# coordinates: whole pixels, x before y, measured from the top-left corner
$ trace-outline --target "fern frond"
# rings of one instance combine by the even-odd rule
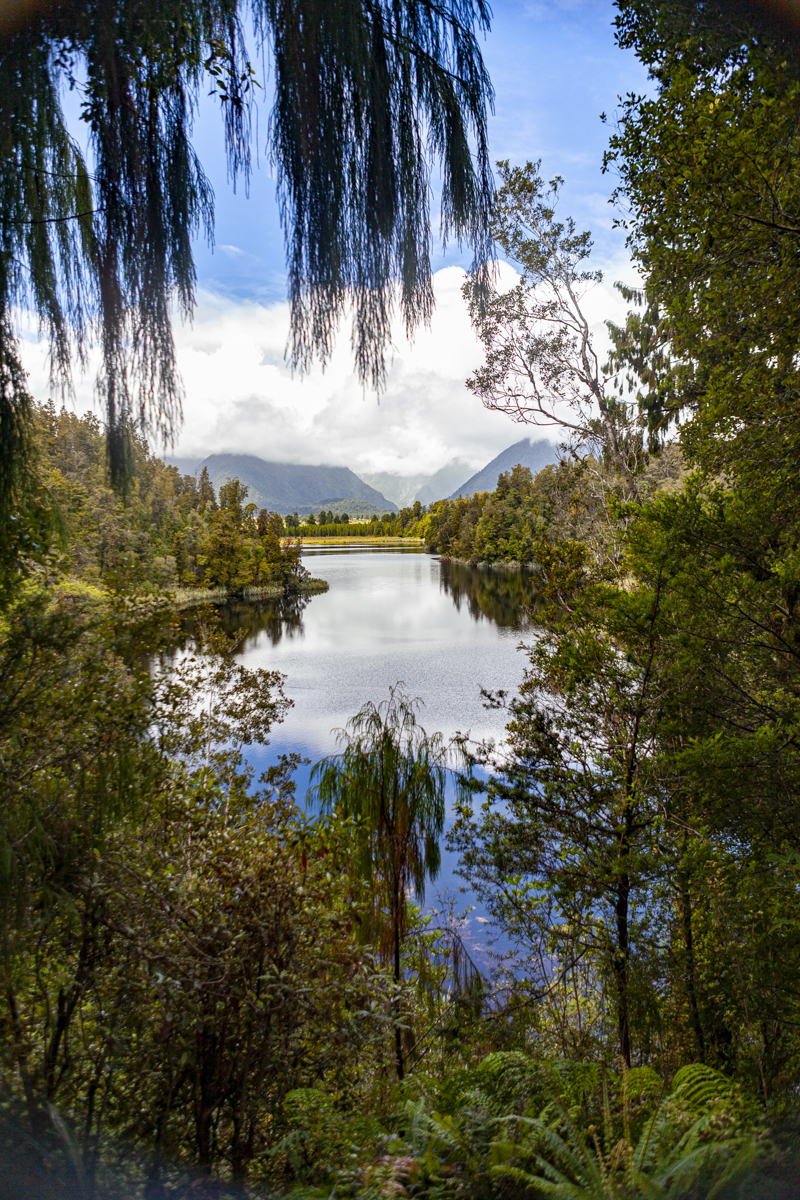
[[[720,1099],[729,1097],[734,1085],[720,1072],[709,1066],[697,1063],[685,1066],[679,1069],[675,1076],[670,1094],[671,1098],[678,1099],[690,1106],[694,1110],[707,1109]]]

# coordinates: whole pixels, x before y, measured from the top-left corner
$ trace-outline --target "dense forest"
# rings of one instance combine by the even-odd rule
[[[796,1197],[800,1191],[800,693],[799,268],[800,52],[792,36],[739,3],[617,0],[617,38],[652,71],[651,94],[625,97],[607,152],[643,282],[603,364],[576,313],[591,282],[591,239],[556,211],[559,183],[542,181],[538,165],[500,165],[492,235],[521,274],[518,287],[497,293],[475,274],[464,289],[487,360],[467,384],[490,407],[565,426],[563,461],[535,475],[515,468],[489,494],[410,509],[359,529],[421,538],[446,559],[445,586],[464,603],[463,563],[528,564],[480,576],[484,599],[529,588],[526,620],[536,623],[519,692],[485,697],[507,716],[507,741],[500,747],[426,733],[402,688],[363,701],[336,755],[313,766],[310,809],[294,791],[295,755],[255,779],[246,755],[288,711],[280,674],[237,664],[234,643],[210,609],[197,614],[189,653],[174,657],[177,587],[281,585],[298,578],[298,553],[280,517],[252,510],[236,480],[215,492],[159,462],[136,437],[125,490],[110,488],[104,430],[92,419],[36,408],[35,492],[18,482],[0,577],[0,891],[3,973],[0,1094],[4,1185],[12,1196],[256,1197],[470,1200],[535,1196],[615,1200]],[[424,907],[446,841],[511,953],[487,965],[471,958],[458,909]],[[457,820],[444,832],[447,777],[456,780]]]

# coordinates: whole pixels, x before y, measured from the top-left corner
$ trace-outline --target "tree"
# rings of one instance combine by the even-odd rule
[[[472,320],[486,352],[486,363],[467,380],[467,386],[488,408],[506,412],[519,422],[557,426],[565,432],[574,449],[602,446],[624,478],[629,496],[636,496],[635,476],[640,443],[626,407],[609,389],[582,305],[586,292],[603,279],[601,273],[585,267],[592,245],[589,232],[578,233],[572,218],[557,222],[556,209],[563,180],[555,178],[547,188],[539,176],[539,163],[511,169],[507,161],[498,163],[502,186],[497,194],[492,230],[497,241],[523,274],[518,284],[504,293],[493,287],[487,297],[481,275],[474,275],[464,286]]]
[[[247,494],[247,488],[236,479],[220,487],[220,505],[218,510],[212,514],[202,549],[201,561],[204,566],[205,584],[234,590],[238,590],[253,582],[256,567],[246,535],[241,499]]]
[[[379,923],[380,950],[392,961],[395,985],[401,981],[401,956],[410,888],[418,903],[424,900],[426,880],[437,878],[441,860],[439,841],[444,826],[445,808],[446,751],[440,734],[428,735],[415,719],[419,703],[404,695],[399,682],[390,689],[389,699],[378,705],[368,702],[337,735],[344,748],[341,754],[323,759],[312,768],[309,800],[320,805],[321,812],[354,822],[358,853],[353,867],[360,877],[374,882],[382,904],[388,909],[388,923]],[[400,1022],[395,1018],[395,1055],[398,1080],[404,1077],[404,1058]]]
[[[210,478],[207,467],[203,465],[198,481],[199,506],[203,513],[207,510],[216,511],[217,507],[217,500],[213,485]]]
[[[665,373],[659,370],[642,390],[648,404],[666,407],[685,422],[680,444],[690,461],[713,475],[722,471],[754,491],[770,488],[784,524],[797,520],[793,465],[800,440],[794,398],[798,383],[797,241],[800,228],[800,196],[795,169],[799,153],[800,61],[796,40],[773,28],[752,6],[736,4],[654,4],[646,0],[624,0],[618,20],[620,43],[635,50],[657,80],[656,95],[626,98],[606,161],[619,175],[630,246],[645,276],[648,308],[659,311],[660,332],[640,366],[650,370],[666,345],[685,372],[671,395],[657,399]]]
[[[252,742],[264,743],[288,707],[278,673],[238,666],[229,640],[203,626],[192,653],[154,662],[154,651],[174,648],[175,620],[168,607],[138,598],[110,609],[48,593],[16,605],[0,634],[0,663],[5,684],[0,710],[2,765],[0,904],[2,923],[4,1105],[21,1105],[26,1142],[56,1161],[68,1146],[73,1161],[63,1191],[106,1195],[105,1181],[132,1172],[138,1187],[148,1166],[147,1196],[164,1196],[170,1170],[226,1173],[242,1187],[256,1160],[262,1176],[273,1172],[282,1131],[283,1099],[293,1088],[315,1086],[334,1073],[340,1088],[356,1087],[362,1064],[377,1060],[385,1037],[378,1015],[390,1000],[388,981],[353,935],[352,908],[340,885],[347,853],[331,829],[321,856],[319,837],[293,803],[292,758],[266,773],[257,789],[241,750]]]
[[[793,907],[778,924],[771,857],[784,862],[797,841],[795,744],[798,719],[796,682],[798,522],[798,351],[797,270],[800,59],[796,38],[749,4],[655,4],[645,0],[623,0],[618,20],[619,38],[647,64],[656,83],[655,94],[626,97],[607,161],[620,173],[630,244],[645,274],[644,315],[631,319],[617,345],[646,405],[658,420],[681,418],[680,444],[693,475],[683,494],[647,507],[634,522],[632,579],[650,576],[668,562],[671,579],[666,631],[672,664],[667,683],[675,724],[661,746],[662,768],[683,814],[687,839],[680,871],[687,987],[697,992],[692,1007],[697,1051],[756,1078],[765,1101],[781,1087],[795,1050],[782,1019],[797,1003],[785,969],[792,970],[798,916]],[[777,951],[778,928],[786,938]]]
[[[798,1002],[793,980],[800,912],[787,893],[778,918],[781,864],[800,842],[795,800],[800,780],[796,743],[800,720],[794,554],[773,522],[771,497],[705,486],[695,477],[680,495],[662,495],[641,513],[630,529],[629,586],[652,587],[655,579],[662,580],[663,685],[667,699],[660,742],[658,771],[671,796],[670,808],[675,820],[675,893],[684,927],[682,957],[690,1009],[699,1053],[749,1077],[767,1103],[781,1087],[797,1051],[786,1025]]]
[[[125,819],[136,805],[136,771],[147,774],[153,766],[152,746],[146,745],[152,695],[143,647],[156,651],[169,634],[171,623],[161,604],[121,603],[119,612],[100,611],[84,598],[69,604],[43,590],[9,613],[0,642],[4,688],[0,717],[3,771],[1,816],[3,868],[0,880],[3,932],[4,1007],[11,1035],[6,1045],[7,1064],[22,1087],[33,1137],[44,1136],[49,1120],[47,1113],[63,1074],[71,1030],[91,973],[103,956],[95,941],[99,904],[90,882],[96,855],[113,819]],[[31,943],[46,928],[62,946],[59,970],[42,974]]]
[[[657,750],[663,704],[660,670],[660,590],[628,592],[576,584],[583,572],[568,546],[552,548],[550,587],[572,578],[572,603],[539,632],[518,696],[511,702],[506,753],[484,746],[476,760],[492,770],[480,819],[476,822],[468,792],[462,801],[449,843],[461,853],[460,870],[508,933],[526,947],[540,986],[557,1014],[560,994],[576,996],[585,971],[609,982],[615,1008],[618,1053],[630,1067],[633,1050],[633,1011],[642,1001],[640,958],[649,936],[647,908],[662,824],[663,799],[654,783],[651,764]],[[562,1054],[587,1053],[588,1046],[571,1045],[566,1021],[562,1029]],[[584,1016],[587,1037],[592,1022]]]
[[[260,544],[256,551],[264,582],[278,583],[286,595],[299,590],[299,584],[310,576],[302,564],[302,546],[298,537],[294,541],[283,538],[284,526],[280,514],[262,509],[258,517],[258,529]]]
[[[15,306],[32,306],[50,343],[54,382],[68,385],[71,366],[96,339],[102,355],[97,387],[105,402],[110,468],[114,481],[127,479],[130,423],[170,438],[180,416],[181,397],[169,312],[174,299],[184,317],[193,311],[195,274],[191,241],[200,230],[212,236],[214,196],[189,139],[197,96],[209,86],[220,103],[229,168],[234,181],[250,173],[255,73],[247,57],[244,6],[236,0],[207,0],[203,3],[77,0],[29,10],[27,22],[6,25],[0,44],[0,124],[8,133],[0,153],[0,313],[3,425],[0,501],[5,501],[27,458],[19,453],[28,404],[21,378],[14,321]],[[279,203],[286,241],[292,314],[291,361],[305,368],[316,353],[326,360],[345,307],[353,301],[355,358],[360,377],[379,387],[384,377],[384,349],[397,297],[408,330],[429,317],[432,307],[428,176],[432,160],[439,160],[443,173],[442,230],[472,244],[479,262],[487,259],[491,180],[487,154],[486,111],[493,97],[475,34],[489,25],[485,0],[378,0],[337,0],[259,0],[252,8],[256,44],[270,55],[275,83],[269,149],[277,165]],[[68,87],[79,88],[91,149],[87,162],[67,124],[59,95]]]
[[[235,478],[226,481],[219,489],[219,509],[229,512],[239,524],[243,523],[244,517],[244,503],[247,498],[249,487]]]

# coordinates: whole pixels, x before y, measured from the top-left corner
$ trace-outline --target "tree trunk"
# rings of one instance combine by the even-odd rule
[[[398,882],[395,878],[393,899],[394,943],[394,983],[399,987],[401,973],[400,936],[400,899]],[[397,1077],[400,1082],[404,1077],[404,1061],[402,1045],[402,1034],[397,1016],[397,1009],[398,999],[395,995],[395,1048]]]
[[[705,1063],[706,1053],[705,1040],[699,1014],[696,988],[695,965],[693,946],[692,913],[687,873],[681,869],[679,880],[685,955],[685,983],[692,1025],[696,1040],[699,1059],[701,1063]]]
[[[150,1165],[144,1189],[144,1200],[167,1200],[167,1193],[162,1181],[162,1171],[164,1163],[162,1152],[163,1137],[172,1108],[174,1098],[182,1084],[185,1076],[179,1076],[177,1080],[173,1079],[169,1085],[158,1115]]]
[[[628,975],[629,953],[628,928],[630,882],[629,875],[625,874],[620,877],[615,908],[617,943],[614,954],[614,969],[617,985],[618,999],[617,1003],[619,1043],[620,1054],[626,1066],[631,1067],[631,1053],[629,1019],[629,982]]]
[[[33,1140],[38,1144],[42,1142],[47,1123],[46,1114],[30,1072],[23,1029],[14,992],[10,984],[6,990],[6,997],[9,1009],[12,1035],[16,1060],[23,1088]]]
[[[217,1036],[206,1028],[201,1028],[197,1036],[197,1057],[195,1087],[195,1128],[198,1163],[205,1170],[210,1170],[212,1163],[212,1120],[217,1097]]]

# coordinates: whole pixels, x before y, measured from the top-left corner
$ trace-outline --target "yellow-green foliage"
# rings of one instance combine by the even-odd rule
[[[544,524],[542,505],[530,469],[517,465],[510,472],[501,474],[494,492],[441,501],[432,506],[426,525],[427,541],[444,556],[469,561],[531,563],[534,558],[534,543]]]
[[[282,518],[246,502],[247,489],[235,479],[220,487],[219,503],[205,471],[196,481],[152,454],[143,438],[133,437],[133,468],[127,491],[123,497],[111,488],[108,478],[104,430],[92,413],[80,417],[49,405],[35,410],[42,480],[63,535],[71,576],[97,586],[144,585],[165,589],[219,587],[231,590],[274,586],[284,590],[298,587],[305,577],[297,545],[286,540]]]

